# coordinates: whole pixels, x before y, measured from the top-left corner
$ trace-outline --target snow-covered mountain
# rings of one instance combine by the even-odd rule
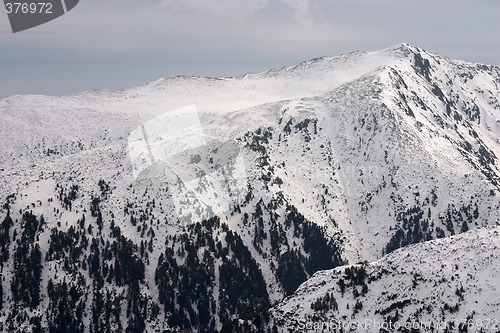
[[[373,262],[398,248],[500,223],[499,203],[500,109],[500,68],[448,59],[403,43],[378,52],[356,52],[338,57],[313,59],[295,66],[232,78],[177,77],[162,79],[126,91],[92,91],[66,97],[16,96],[0,100],[0,149],[1,293],[0,321],[5,331],[56,330],[64,326],[76,331],[154,331],[190,329],[201,332],[220,329],[233,318],[249,316],[282,299],[318,271],[364,261]],[[190,126],[166,124],[179,114]],[[195,104],[196,112],[178,113],[179,108]],[[226,181],[237,174],[236,183]]]
[[[412,332],[500,332],[500,293],[498,289],[500,249],[500,227],[490,229],[474,230],[452,237],[413,245],[397,250],[377,261],[339,267],[331,270],[318,272],[298,288],[296,292],[269,310],[249,320],[235,320],[226,326],[226,331],[255,332],[322,332]]]

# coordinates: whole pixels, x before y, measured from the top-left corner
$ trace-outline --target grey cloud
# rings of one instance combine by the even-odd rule
[[[65,16],[33,31],[14,35],[7,33],[0,34],[2,49],[0,56],[0,97],[13,93],[13,89],[4,89],[11,82],[15,83],[17,93],[36,92],[36,81],[40,92],[58,94],[68,92],[68,82],[73,80],[75,89],[80,89],[85,81],[85,88],[110,87],[123,88],[165,76],[182,74],[219,76],[236,75],[295,63],[321,55],[333,56],[356,50],[377,50],[404,41],[450,57],[500,65],[498,55],[500,51],[497,34],[500,29],[496,16],[500,8],[498,1],[465,2],[445,0],[438,2],[427,0],[412,3],[393,0],[367,1],[293,0],[216,1],[174,0],[164,1],[110,0],[106,1],[86,0]]]

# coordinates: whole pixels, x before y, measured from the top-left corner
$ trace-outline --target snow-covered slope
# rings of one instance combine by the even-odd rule
[[[499,224],[500,68],[451,60],[403,43],[379,52],[356,52],[338,57],[313,59],[294,66],[233,78],[178,77],[158,80],[126,91],[92,91],[66,97],[16,96],[0,100],[0,193],[2,229],[2,305],[0,316],[10,330],[23,325],[55,328],[62,319],[85,331],[100,331],[106,328],[143,330],[191,328],[199,332],[219,329],[232,317],[245,316],[261,310],[291,293],[316,271],[367,260],[372,261],[409,244],[450,236],[472,229]],[[169,142],[181,153],[168,160],[157,161],[137,177],[136,158],[154,157],[150,144],[141,156],[133,146],[153,141],[160,144],[173,133],[147,138],[149,129],[159,128],[173,110],[196,103],[198,134],[203,136],[203,146],[188,141],[189,149],[182,152],[181,140]],[[216,214],[203,203],[226,199],[213,184],[218,178],[204,177],[211,168],[226,175],[234,170],[212,166],[238,156],[239,183],[237,197]],[[202,191],[201,197],[178,200],[179,193]],[[62,305],[82,309],[76,314],[57,310]],[[26,264],[40,257],[41,265]],[[216,147],[231,147],[225,154]],[[75,288],[69,299],[64,291]],[[191,223],[185,223],[186,210]]]
[[[500,268],[500,228],[496,228],[471,231],[448,238],[412,245],[396,251],[374,262],[343,266],[327,271],[320,271],[299,287],[295,293],[252,320],[238,320],[227,326],[227,331],[274,332],[291,332],[341,331],[346,332],[406,332],[410,331],[425,332],[467,332],[500,332],[500,292],[498,288]]]

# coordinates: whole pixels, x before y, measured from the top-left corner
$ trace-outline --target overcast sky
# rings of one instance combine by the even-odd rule
[[[15,34],[11,32],[6,13],[0,13],[0,98],[15,94],[36,94],[63,95],[96,88],[121,89],[136,86],[161,77],[180,75],[233,76],[289,65],[320,56],[334,56],[358,50],[370,51],[382,49],[401,42],[405,42],[448,57],[496,65],[500,65],[500,0],[422,0],[416,1],[394,0],[129,0],[81,0],[77,7],[62,17],[41,26]]]

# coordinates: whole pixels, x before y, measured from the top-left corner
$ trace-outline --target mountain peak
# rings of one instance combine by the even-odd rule
[[[379,289],[363,284],[367,276],[359,264],[334,271],[350,277],[348,295],[360,294],[358,299],[350,298],[348,316],[366,314],[375,301],[383,296],[386,314],[421,304],[407,300],[399,289],[380,297],[375,292],[389,290],[387,282],[402,280],[404,291],[413,287],[426,291],[424,246],[396,251],[409,245],[438,238],[445,238],[475,228],[500,223],[500,88],[498,86],[498,73],[423,52],[422,49],[403,43],[378,52],[356,52],[336,57],[319,58],[269,72],[219,80],[199,77],[176,77],[123,91],[95,91],[66,97],[14,96],[0,101],[0,331],[216,331],[233,318],[256,314],[293,292],[317,271],[326,271],[344,264],[382,259],[384,280],[372,281]],[[465,267],[459,263],[467,253],[463,245],[498,237],[494,232],[483,237],[464,237],[453,250],[451,260],[446,240],[437,245],[434,273],[488,290],[481,273],[470,279],[463,273],[459,280],[454,274]],[[440,316],[466,318],[470,313],[448,314],[457,311],[461,295],[485,309],[498,309],[498,298],[474,298],[473,289],[463,291],[459,283],[447,289],[454,300],[441,312],[441,305],[428,302]],[[336,282],[324,296],[311,284],[309,312],[333,307],[332,291],[344,312],[348,307]],[[498,248],[481,247],[484,261],[499,257]],[[439,263],[445,259],[461,265],[445,276]],[[377,277],[376,264],[364,267],[371,277]],[[499,318],[497,313],[480,313],[484,318]],[[412,273],[413,267],[421,267],[420,276]],[[372,303],[360,298],[372,294]],[[136,180],[133,170],[143,172]]]
[[[380,51],[382,53],[390,54],[395,56],[399,58],[402,58],[407,57],[413,54],[421,53],[426,51],[419,48],[410,44],[406,43],[403,42],[392,46]]]

